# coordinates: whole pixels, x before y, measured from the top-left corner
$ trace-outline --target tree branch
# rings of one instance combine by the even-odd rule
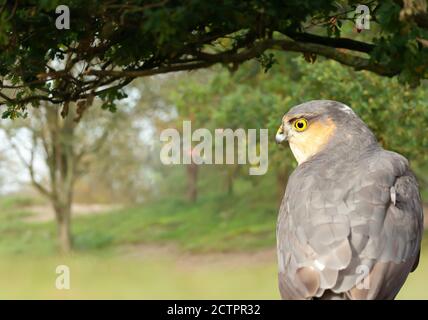
[[[350,53],[348,51],[334,48],[325,45],[312,43],[304,43],[290,40],[270,39],[257,42],[251,47],[239,52],[232,50],[215,54],[200,52],[195,53],[199,61],[195,62],[178,64],[145,70],[141,69],[131,70],[88,70],[87,74],[101,76],[129,77],[133,78],[165,73],[188,70],[193,70],[208,67],[218,63],[234,63],[238,64],[259,56],[260,54],[269,49],[306,53],[313,53],[337,61],[342,64],[352,67],[357,70],[366,70],[371,71],[380,75],[391,77],[399,73],[398,69],[392,69],[388,66],[381,65],[373,62],[368,58],[364,58]],[[352,40],[343,42],[349,47],[354,46],[360,43]],[[365,48],[361,47],[360,51],[368,50],[372,46],[367,44]]]
[[[14,150],[20,160],[20,161],[27,169],[29,173],[31,180],[31,182],[33,185],[40,193],[49,198],[52,196],[51,192],[39,183],[36,178],[35,175],[34,165],[35,149],[36,148],[34,143],[35,138],[33,136],[33,144],[30,153],[30,160],[31,161],[27,162],[19,149],[19,148],[12,140],[12,139],[9,134],[8,130],[5,130],[6,135],[8,138],[10,144]]]
[[[155,69],[141,70],[121,70],[123,71],[115,70],[88,70],[87,74],[91,75],[104,76],[127,77],[134,78],[153,75],[157,74],[175,72],[189,70],[187,71],[194,70],[209,67],[217,62],[206,62],[200,61],[202,62],[190,63],[185,63],[181,65],[175,65],[169,66],[159,67]]]
[[[375,46],[371,44],[347,38],[337,38],[325,37],[307,33],[294,33],[288,32],[290,33],[285,33],[287,36],[296,41],[299,41],[305,43],[310,43],[323,45],[335,48],[342,48],[365,53],[369,53],[373,50]]]

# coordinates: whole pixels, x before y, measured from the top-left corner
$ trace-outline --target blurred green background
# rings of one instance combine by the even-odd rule
[[[284,113],[294,105],[312,99],[329,99],[341,101],[352,107],[374,131],[384,147],[401,153],[407,157],[418,177],[423,198],[428,202],[428,107],[428,83],[414,89],[399,83],[396,79],[382,78],[367,72],[356,72],[331,61],[318,60],[312,65],[299,55],[275,54],[276,62],[268,72],[256,61],[246,63],[235,73],[219,68],[189,73],[181,73],[136,81],[127,87],[128,98],[118,104],[116,113],[110,115],[95,103],[75,127],[75,151],[83,142],[90,146],[102,137],[102,144],[86,152],[73,178],[71,233],[72,250],[66,254],[59,253],[60,244],[57,239],[57,225],[51,199],[34,187],[34,180],[44,188],[49,189],[49,160],[43,148],[43,119],[44,113],[36,110],[30,119],[3,120],[1,129],[4,141],[0,174],[1,196],[0,207],[0,298],[62,298],[225,299],[279,299],[276,275],[275,234],[276,217],[288,176],[296,165],[289,150],[275,145],[274,136]],[[269,170],[264,176],[249,176],[247,165],[187,165],[165,166],[159,162],[160,143],[159,134],[165,128],[181,128],[182,120],[192,120],[192,128],[269,129]],[[428,250],[424,242],[419,267],[409,278],[399,295],[400,299],[428,299]],[[71,290],[58,290],[55,286],[57,265],[70,266]],[[102,112],[106,123],[95,122]],[[34,174],[28,170],[31,161]]]

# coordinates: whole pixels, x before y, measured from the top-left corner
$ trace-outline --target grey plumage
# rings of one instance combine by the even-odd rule
[[[320,122],[327,118],[332,119],[336,127],[335,133],[323,149],[299,165],[289,178],[285,194],[280,208],[277,227],[277,241],[279,272],[279,284],[281,296],[286,299],[394,299],[408,275],[416,266],[419,254],[423,225],[422,207],[416,179],[409,167],[409,163],[403,156],[380,147],[373,134],[357,115],[348,107],[338,102],[321,100],[308,102],[293,108],[287,113],[288,117],[305,114],[316,117]]]

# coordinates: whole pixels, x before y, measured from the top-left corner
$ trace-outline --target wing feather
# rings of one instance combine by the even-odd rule
[[[277,236],[280,290],[282,297],[290,299],[304,299],[340,296],[346,298],[385,299],[394,298],[403,284],[408,274],[417,264],[423,227],[423,212],[417,182],[404,157],[392,152],[383,150],[359,161],[360,165],[351,164],[346,168],[341,167],[334,176],[335,183],[332,183],[331,170],[321,170],[319,163],[301,164],[290,177],[280,211],[277,228]],[[361,281],[370,282],[370,289],[356,285]],[[360,270],[367,270],[367,274],[362,274]],[[317,169],[317,175],[311,174]]]

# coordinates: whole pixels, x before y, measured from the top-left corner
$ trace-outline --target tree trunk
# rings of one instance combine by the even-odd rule
[[[50,167],[51,175],[51,182],[53,193],[53,201],[57,220],[58,238],[60,251],[65,254],[69,253],[72,248],[72,241],[70,223],[71,225],[71,206],[73,199],[73,187],[75,176],[75,172],[74,135],[74,131],[76,124],[74,120],[75,116],[73,110],[69,110],[69,114],[64,119],[59,115],[58,110],[51,109],[55,120],[52,131],[53,152],[51,156],[53,161]]]
[[[240,166],[238,165],[229,165],[226,171],[226,186],[227,194],[228,196],[232,196],[234,193],[234,182],[238,175],[240,170]]]
[[[227,185],[226,187],[228,196],[232,196],[234,191],[234,178],[233,173],[230,172],[230,170],[228,170],[227,175]]]
[[[55,211],[57,223],[58,242],[59,248],[61,253],[66,254],[70,253],[72,247],[71,224],[71,210],[70,205],[55,205]]]
[[[188,201],[192,203],[196,202],[198,194],[197,184],[198,174],[198,165],[192,162],[191,164],[187,165],[186,172],[187,170],[187,197]]]

